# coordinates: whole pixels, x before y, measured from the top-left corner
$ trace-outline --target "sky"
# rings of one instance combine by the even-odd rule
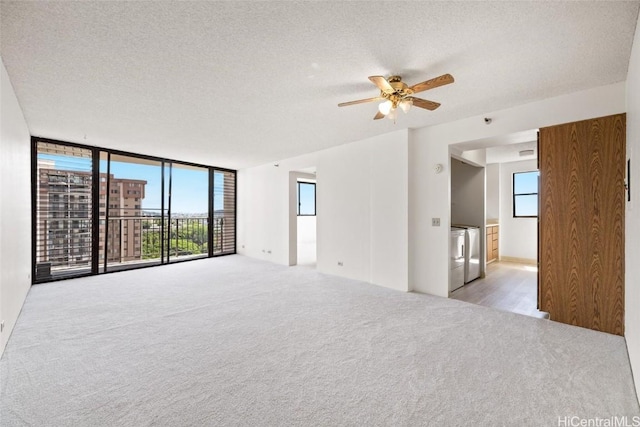
[[[172,213],[207,214],[208,210],[208,170],[204,169],[200,170],[188,169],[173,165],[171,173],[171,191],[172,195],[171,206]],[[160,165],[150,165],[111,161],[110,173],[116,178],[138,179],[147,181],[145,188],[145,197],[141,201],[142,209],[160,213],[161,205],[161,186],[162,178]],[[39,153],[37,158],[55,161],[56,167],[62,169],[83,171],[87,172],[91,171],[91,159],[68,156]],[[223,200],[222,193],[224,174],[215,172],[214,177],[214,210],[223,209]],[[165,166],[165,195],[169,190],[169,167]],[[100,173],[107,173],[107,160],[100,160]],[[165,209],[168,209],[168,196],[165,200]]]

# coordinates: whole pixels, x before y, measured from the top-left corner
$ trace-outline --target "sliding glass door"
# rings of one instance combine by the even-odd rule
[[[48,140],[33,138],[34,156],[33,165],[34,183],[34,283],[43,282],[82,275],[105,273],[122,270],[235,253],[235,187],[236,175],[234,171]]]
[[[188,259],[208,257],[209,253],[208,247],[209,221],[208,215],[209,181],[209,168],[192,166],[174,162],[170,166],[170,188],[169,207],[167,225],[167,233],[168,237],[167,244],[168,250],[167,254],[169,261],[178,261]]]
[[[139,157],[102,152],[100,158],[100,243],[99,253],[101,263],[100,273],[162,263],[161,253],[162,231],[162,174],[163,162]]]

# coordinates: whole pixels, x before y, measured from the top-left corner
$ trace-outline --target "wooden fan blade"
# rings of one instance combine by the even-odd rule
[[[383,76],[370,76],[369,79],[372,82],[383,92],[389,94],[396,92],[393,88]]]
[[[346,102],[338,104],[339,107],[341,107],[353,105],[370,102],[376,101],[382,99],[381,97],[374,97],[370,98],[364,99],[354,101]]]
[[[376,120],[384,118],[385,116],[384,114],[378,111],[376,115],[374,116],[374,120]]]
[[[441,104],[439,103],[414,97],[407,97],[406,100],[411,100],[413,104],[413,106],[415,106],[433,111],[434,110],[438,108]]]
[[[453,83],[455,78],[449,74],[444,74],[444,75],[422,82],[414,85],[409,88],[414,91],[412,92],[416,93],[431,89],[448,84]]]

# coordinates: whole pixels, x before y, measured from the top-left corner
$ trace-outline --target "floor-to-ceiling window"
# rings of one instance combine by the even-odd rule
[[[54,274],[61,278],[90,274],[95,260],[92,249],[93,233],[93,150],[85,148],[42,142],[38,142],[33,154],[33,172],[32,182],[35,186],[33,195],[34,215],[34,281],[48,281]]]
[[[235,171],[140,155],[37,138],[33,138],[34,262],[34,282],[38,283],[81,275],[96,274],[218,255],[235,253]]]

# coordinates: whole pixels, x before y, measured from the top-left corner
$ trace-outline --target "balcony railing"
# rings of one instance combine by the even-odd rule
[[[165,219],[158,217],[126,217],[122,216],[99,220],[99,271],[104,272],[106,256],[106,271],[120,270],[139,266],[143,264],[158,264],[208,256],[209,252],[208,244],[209,220],[205,217],[184,217]],[[45,280],[58,276],[76,275],[91,271],[92,259],[92,237],[91,218],[81,218],[46,218],[38,220],[38,245],[36,249],[36,280]],[[214,216],[213,225],[213,255],[231,252],[225,246],[225,231],[229,232],[229,226],[225,227],[225,218],[221,216]]]

